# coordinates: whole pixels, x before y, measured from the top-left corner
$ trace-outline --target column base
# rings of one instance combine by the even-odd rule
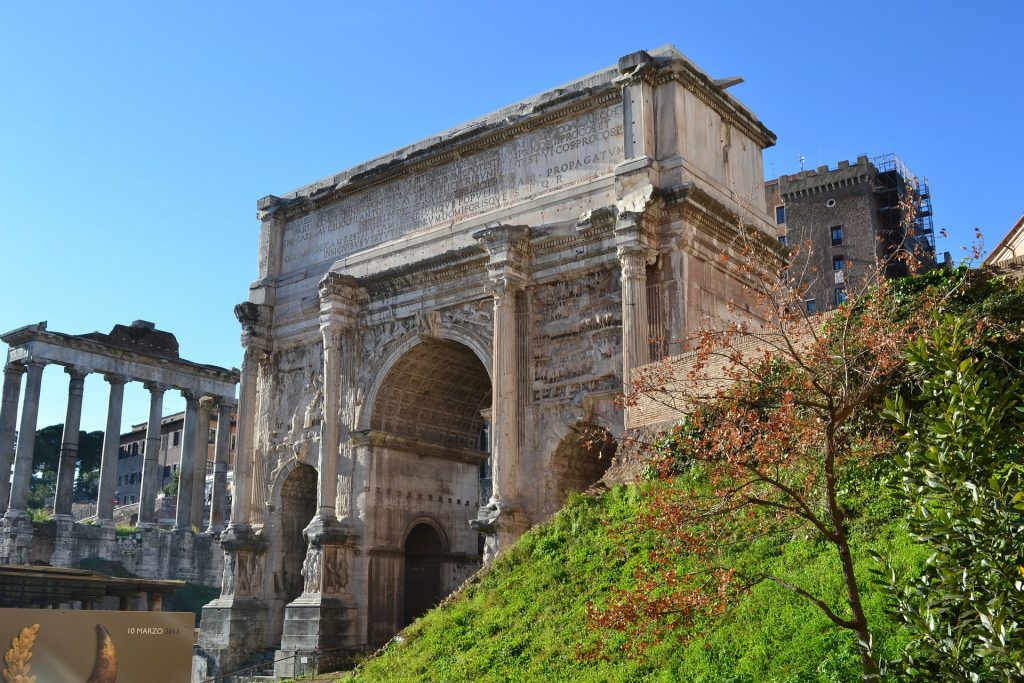
[[[356,620],[357,612],[351,597],[313,595],[303,595],[285,607],[283,630],[280,648],[275,654],[275,664],[274,675],[278,677],[292,677],[306,673],[335,671],[347,664],[356,650]]]
[[[224,675],[236,670],[246,662],[252,655],[265,647],[266,627],[269,609],[265,601],[248,598],[237,598],[233,596],[222,596],[203,607],[200,634],[195,653],[207,661],[207,676]]]

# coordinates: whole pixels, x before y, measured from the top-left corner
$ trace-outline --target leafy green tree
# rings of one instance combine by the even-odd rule
[[[905,450],[894,459],[899,469],[898,493],[907,504],[910,533],[934,550],[923,574],[904,583],[890,570],[879,573],[895,614],[912,635],[902,663],[902,673],[914,680],[1017,681],[1024,679],[1024,447],[1024,406],[1020,404],[1024,383],[1013,352],[1021,332],[991,319],[949,315],[937,320],[929,334],[909,344],[906,353],[910,366],[920,374],[917,390],[887,401],[887,413],[899,426]]]
[[[57,424],[37,429],[33,459],[33,479],[29,502],[29,508],[40,509],[46,506],[46,501],[54,496],[64,428],[64,424]],[[75,500],[95,500],[99,470],[102,454],[103,431],[88,432],[82,431],[79,434],[79,449],[77,463],[77,473],[74,490]]]

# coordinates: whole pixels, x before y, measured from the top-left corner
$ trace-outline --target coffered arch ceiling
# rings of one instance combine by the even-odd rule
[[[483,421],[481,411],[491,407],[491,386],[488,372],[477,357],[468,347],[449,340],[429,338],[416,345],[392,365],[378,393],[372,409],[370,424],[371,429],[443,445],[479,450]]]

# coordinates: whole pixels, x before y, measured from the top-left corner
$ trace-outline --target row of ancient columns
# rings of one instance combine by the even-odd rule
[[[215,404],[219,404],[217,435],[215,445],[213,494],[208,532],[215,533],[223,529],[227,510],[227,472],[231,417],[235,402],[233,398],[202,396],[182,389],[186,404],[184,435],[181,454],[175,530],[191,530],[193,524],[201,525],[205,492],[205,472],[210,414]],[[47,361],[34,359],[24,362],[10,362],[5,366],[0,417],[0,510],[5,510],[4,519],[13,521],[25,518],[32,473],[42,373]],[[55,518],[71,519],[75,471],[77,466],[84,379],[90,371],[69,365],[65,370],[70,376],[68,402],[60,453],[53,511]],[[116,374],[104,374],[110,388],[98,488],[96,516],[100,525],[112,525],[120,440],[124,387],[130,378]],[[150,407],[145,446],[138,518],[139,528],[155,527],[155,502],[160,483],[159,455],[163,398],[169,386],[153,382],[144,382],[150,393]],[[22,376],[28,374],[19,430],[15,431]],[[12,455],[14,474],[10,478]]]

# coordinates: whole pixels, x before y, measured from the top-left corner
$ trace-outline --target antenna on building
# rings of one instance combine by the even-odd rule
[[[805,159],[805,156],[799,153],[798,158],[800,172],[804,170]]]

